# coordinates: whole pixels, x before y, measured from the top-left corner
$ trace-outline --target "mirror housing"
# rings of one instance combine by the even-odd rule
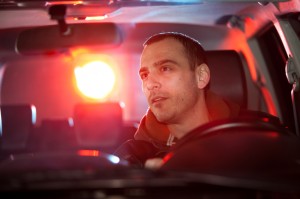
[[[24,30],[19,34],[15,44],[15,48],[18,53],[22,54],[41,53],[75,47],[82,47],[86,46],[90,47],[95,46],[106,49],[116,47],[122,43],[122,35],[121,31],[116,24],[110,23],[87,23],[85,24],[69,24],[68,26],[70,27],[71,33],[67,35],[63,35],[61,34],[59,26],[55,25],[46,26],[28,29]]]

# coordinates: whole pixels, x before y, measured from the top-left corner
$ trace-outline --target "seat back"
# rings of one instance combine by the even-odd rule
[[[4,150],[13,150],[11,151],[25,149],[26,147],[29,135],[33,128],[36,120],[36,111],[34,105],[24,104],[18,105],[1,105],[0,109],[1,111],[1,149]]]
[[[120,134],[122,134],[123,127],[122,116],[122,109],[119,103],[106,102],[104,103],[87,103],[79,104],[74,107],[74,112],[73,116],[74,120],[74,128],[79,145],[85,148],[99,149],[103,149],[107,150],[115,146],[118,142]]]
[[[237,103],[242,108],[246,108],[247,102],[247,89],[246,84],[245,73],[241,59],[241,58],[237,52],[232,50],[220,50],[216,51],[208,51],[207,55],[207,59],[208,65],[210,69],[211,74],[211,78],[209,88],[211,90],[225,99]]]
[[[28,150],[31,152],[38,152],[44,151],[42,152],[70,150],[76,149],[78,145],[76,140],[76,136],[74,131],[72,118],[64,119],[46,119],[42,120],[41,125],[33,130],[29,138],[28,145]]]

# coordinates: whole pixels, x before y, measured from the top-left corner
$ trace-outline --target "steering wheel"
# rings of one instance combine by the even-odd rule
[[[203,137],[211,136],[226,132],[234,132],[238,131],[241,133],[246,130],[248,131],[250,130],[254,131],[267,132],[271,131],[286,135],[290,135],[291,136],[296,135],[290,132],[287,127],[282,124],[278,117],[263,112],[257,111],[252,111],[246,110],[248,111],[242,111],[238,117],[234,118],[218,120],[210,122],[199,127],[195,129],[190,132],[185,136],[179,140],[172,150],[178,148],[194,139],[205,138]]]
[[[198,173],[202,173],[226,176],[237,176],[243,178],[261,177],[275,175],[283,169],[287,171],[299,168],[296,160],[300,158],[300,139],[296,135],[289,132],[280,122],[278,118],[264,113],[256,112],[250,112],[246,113],[242,113],[240,117],[231,119],[215,121],[207,124],[195,129],[179,140],[175,145],[171,147],[170,151],[164,158],[164,164],[160,170],[180,171]]]

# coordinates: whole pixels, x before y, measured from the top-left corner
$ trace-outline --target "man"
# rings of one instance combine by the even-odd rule
[[[148,102],[149,108],[146,114],[143,118],[133,140],[128,141],[117,150],[116,155],[128,160],[133,163],[144,164],[148,168],[157,168],[163,163],[161,158],[171,145],[194,129],[213,120],[226,118],[237,115],[238,109],[234,105],[230,106],[217,96],[207,89],[210,79],[210,71],[206,61],[205,52],[200,43],[194,39],[181,33],[168,32],[154,35],[147,40],[144,44],[144,49],[141,56],[139,75],[142,81],[142,88]],[[232,111],[231,107],[235,107]]]

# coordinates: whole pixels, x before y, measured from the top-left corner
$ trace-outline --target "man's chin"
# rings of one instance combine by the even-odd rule
[[[169,117],[165,114],[161,113],[154,112],[153,111],[154,115],[159,122],[163,123],[167,123]]]

